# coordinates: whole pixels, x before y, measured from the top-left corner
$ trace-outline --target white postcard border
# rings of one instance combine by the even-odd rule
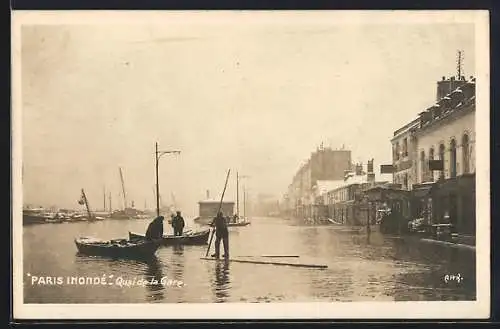
[[[357,318],[382,319],[390,318],[399,319],[413,318],[444,319],[475,319],[488,318],[490,313],[490,237],[489,132],[489,11],[451,11],[310,11],[266,12],[262,11],[242,12],[180,12],[82,11],[78,12],[60,11],[14,11],[12,23],[12,84],[13,88],[12,105],[12,155],[13,263],[13,315],[15,319],[255,319],[353,319]],[[476,204],[477,252],[476,256],[477,270],[477,301],[397,302],[309,303],[270,303],[266,304],[246,303],[204,304],[29,304],[23,303],[22,182],[22,112],[20,56],[20,26],[27,24],[164,24],[166,17],[171,24],[189,24],[195,22],[225,24],[236,21],[245,24],[279,24],[285,22],[293,22],[313,24],[334,20],[339,24],[357,24],[369,22],[375,24],[399,23],[403,24],[450,23],[471,23],[475,25],[476,43],[476,73],[477,81],[476,134],[478,142],[476,152]]]

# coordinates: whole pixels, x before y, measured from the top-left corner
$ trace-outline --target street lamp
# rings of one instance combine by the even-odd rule
[[[159,197],[159,181],[158,176],[159,160],[163,155],[170,154],[180,154],[180,151],[176,150],[172,150],[160,151],[158,149],[158,142],[156,142],[155,145],[155,159],[156,179],[156,200],[157,212],[157,216],[160,216]]]

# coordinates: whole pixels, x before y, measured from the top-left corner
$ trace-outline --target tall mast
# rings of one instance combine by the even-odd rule
[[[246,192],[245,185],[243,185],[243,217],[246,218]]]
[[[104,186],[103,191],[103,208],[105,212],[106,210],[106,191]]]
[[[124,181],[123,175],[121,167],[120,166],[119,170],[121,182],[122,188],[123,197],[124,201],[124,209],[128,208],[127,207],[127,202],[125,190]]]
[[[463,61],[463,51],[459,50],[457,52],[457,79],[460,80],[463,73],[463,67],[462,69]]]
[[[175,194],[172,192],[171,191],[172,204],[174,208],[174,210],[177,210],[177,202],[176,204]]]
[[[237,171],[236,178],[236,191],[237,207],[237,217],[239,217],[239,174]]]
[[[93,218],[92,213],[91,215],[90,209],[87,198],[85,194],[83,187],[81,191],[82,192],[82,196],[84,200],[89,218],[89,219]]]
[[[156,204],[157,216],[160,216],[160,209],[159,192],[159,188],[158,169],[158,163],[159,159],[158,150],[158,144],[156,141],[155,146],[155,161],[156,185]]]
[[[112,205],[111,201],[112,195],[111,197],[111,193],[110,191],[108,196],[109,200],[109,211],[111,214],[112,210]]]

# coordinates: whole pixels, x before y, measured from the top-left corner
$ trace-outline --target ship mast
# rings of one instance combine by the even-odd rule
[[[124,201],[124,209],[128,208],[127,207],[127,202],[125,190],[124,181],[123,175],[121,167],[120,166],[119,170],[121,182],[122,188],[123,197]]]
[[[239,219],[239,174],[237,171],[236,178],[236,193],[237,205],[237,209],[236,214],[237,212],[237,216]]]
[[[87,198],[83,188],[82,187],[81,193],[82,191],[82,197],[84,201],[89,218],[89,220],[93,218],[93,217],[91,213]]]

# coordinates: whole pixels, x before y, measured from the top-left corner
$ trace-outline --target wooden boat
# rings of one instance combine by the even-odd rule
[[[187,232],[180,236],[168,235],[164,235],[161,241],[163,245],[169,246],[172,245],[204,245],[208,243],[208,239],[210,234],[210,229],[209,229],[198,232]],[[134,241],[137,240],[145,240],[145,235],[129,232],[129,239]]]
[[[227,226],[230,227],[235,227],[246,226],[250,224],[250,222],[245,220],[237,222],[231,222],[227,223]]]
[[[45,213],[45,209],[41,208],[37,208],[39,209],[23,209],[23,225],[38,224],[42,224],[46,223],[47,216],[46,218]]]
[[[161,244],[161,240],[153,241],[140,240],[134,241],[123,239],[117,239],[105,241],[87,237],[81,237],[74,240],[79,252],[90,256],[101,256],[115,258],[138,258],[140,259],[152,257],[155,253]]]

